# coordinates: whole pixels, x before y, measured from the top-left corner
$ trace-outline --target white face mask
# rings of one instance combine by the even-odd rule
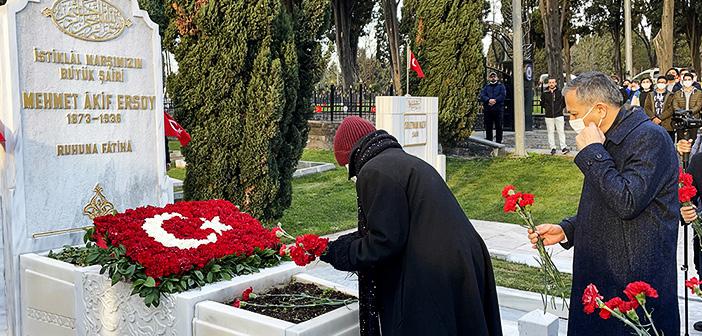
[[[642,83],[641,86],[644,90],[647,90],[651,88],[651,83]]]
[[[658,83],[656,86],[658,90],[662,90],[661,91],[666,89],[667,88],[667,84]]]
[[[684,87],[688,88],[692,86],[693,84],[693,82],[688,80],[683,82]]]
[[[584,118],[588,116],[593,110],[595,106],[594,106],[590,108],[590,109],[582,118],[574,119],[570,119],[569,122],[570,125],[577,134],[579,134],[586,126],[584,122]],[[603,117],[599,122],[598,127],[599,127],[604,119]]]

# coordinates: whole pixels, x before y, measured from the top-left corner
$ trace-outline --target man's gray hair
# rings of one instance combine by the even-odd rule
[[[622,105],[623,97],[618,85],[606,74],[599,72],[587,72],[580,75],[565,85],[562,91],[564,96],[569,92],[575,90],[577,99],[583,103],[589,105],[593,105],[597,103],[604,103],[619,107]]]

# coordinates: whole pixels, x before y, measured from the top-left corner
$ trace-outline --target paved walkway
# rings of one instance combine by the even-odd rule
[[[526,238],[526,230],[519,225],[476,220],[471,221],[485,242],[491,254],[495,257],[525,264],[537,266],[537,262],[534,258],[538,256],[537,252],[533,250]],[[345,272],[334,271],[328,264],[321,262],[310,266],[308,270],[315,275],[351,288],[357,288],[357,278]],[[512,309],[502,308],[503,329],[505,335],[518,335],[517,326],[517,321],[525,312]],[[553,259],[559,269],[564,272],[573,273],[572,263],[573,259],[573,250],[564,250],[559,246],[553,248]],[[702,335],[692,329],[691,324],[702,319],[702,299],[691,297],[690,302],[690,335]],[[681,327],[683,324],[682,318],[684,303],[683,273],[679,272],[678,280],[680,312],[681,316]],[[678,266],[682,266],[683,250],[682,228],[678,240]],[[561,320],[560,334],[565,335],[567,328],[567,321]],[[692,272],[690,276],[698,276],[691,265]],[[343,232],[329,237],[335,238]]]
[[[550,146],[548,145],[547,134],[547,130],[535,130],[531,131],[525,132],[525,144],[529,153],[546,154],[550,154]],[[503,132],[503,143],[507,146],[506,151],[509,153],[514,152],[515,142],[514,132]],[[571,151],[568,156],[574,157],[577,153],[575,142],[576,133],[573,131],[566,131],[566,142]],[[471,136],[483,139],[485,138],[485,131],[474,131]],[[558,147],[558,138],[556,134],[556,143]],[[559,150],[558,155],[562,155]]]

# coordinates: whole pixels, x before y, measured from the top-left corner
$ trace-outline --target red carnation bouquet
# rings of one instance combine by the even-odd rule
[[[241,211],[230,202],[221,200],[179,202],[162,208],[150,206],[127,210],[123,213],[94,218],[95,227],[86,234],[89,263],[102,265],[101,273],[107,272],[111,278],[113,285],[120,281],[132,282],[133,293],[143,297],[147,306],[158,306],[162,293],[175,293],[201,287],[208,283],[231,279],[233,276],[255,272],[262,268],[271,267],[280,263],[283,258],[278,255],[279,239],[274,232],[263,227],[260,222],[250,215]]]
[[[568,302],[569,290],[559,271],[553,262],[550,254],[544,246],[543,241],[539,240],[536,245],[540,258],[536,259],[540,266],[544,287],[542,292],[542,296],[544,304],[544,310],[546,310],[550,297],[550,302],[553,308],[557,308],[556,303],[556,297],[560,297],[563,301],[564,305],[568,307]],[[516,191],[514,186],[508,185],[502,190],[502,196],[505,200],[504,209],[505,213],[516,212],[523,220],[522,226],[536,232],[536,226],[532,217],[531,211],[535,198],[533,194],[524,193]]]
[[[299,266],[305,266],[314,261],[325,253],[326,253],[329,240],[328,238],[320,238],[319,236],[311,234],[306,234],[295,238],[288,234],[280,224],[273,231],[279,239],[284,237],[296,241],[292,244],[288,245],[282,245],[279,251],[280,256],[288,256]]]
[[[627,299],[625,300],[619,297],[615,297],[607,301],[599,293],[597,287],[593,284],[588,285],[585,290],[583,295],[582,302],[585,314],[590,314],[594,313],[596,309],[600,309],[599,316],[603,319],[608,319],[613,316],[621,321],[634,330],[635,334],[639,336],[650,336],[654,335],[659,336],[662,334],[656,328],[652,316],[652,312],[647,309],[646,304],[647,298],[658,298],[658,294],[656,290],[647,283],[642,281],[636,281],[627,285],[624,291]],[[637,309],[641,307],[646,319],[645,321],[638,316]]]
[[[693,185],[693,178],[691,174],[684,172],[680,167],[679,174],[679,188],[678,192],[680,203],[681,201],[682,206],[692,206],[692,200],[697,194],[697,189]],[[698,218],[690,223],[694,231],[698,238],[702,239],[702,221]]]

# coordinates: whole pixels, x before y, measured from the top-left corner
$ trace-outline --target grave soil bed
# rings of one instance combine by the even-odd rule
[[[246,304],[242,304],[241,308],[246,310],[293,323],[301,323],[322,315],[344,306],[344,304],[326,305],[321,305],[310,307],[262,307],[254,306],[255,304],[278,305],[282,306],[295,305],[314,305],[314,299],[302,298],[294,298],[278,295],[299,294],[305,294],[316,297],[333,299],[338,300],[345,300],[347,305],[357,301],[357,298],[332,289],[324,289],[312,284],[308,284],[297,282],[293,282],[283,287],[273,288],[258,296],[252,297],[248,300]]]

